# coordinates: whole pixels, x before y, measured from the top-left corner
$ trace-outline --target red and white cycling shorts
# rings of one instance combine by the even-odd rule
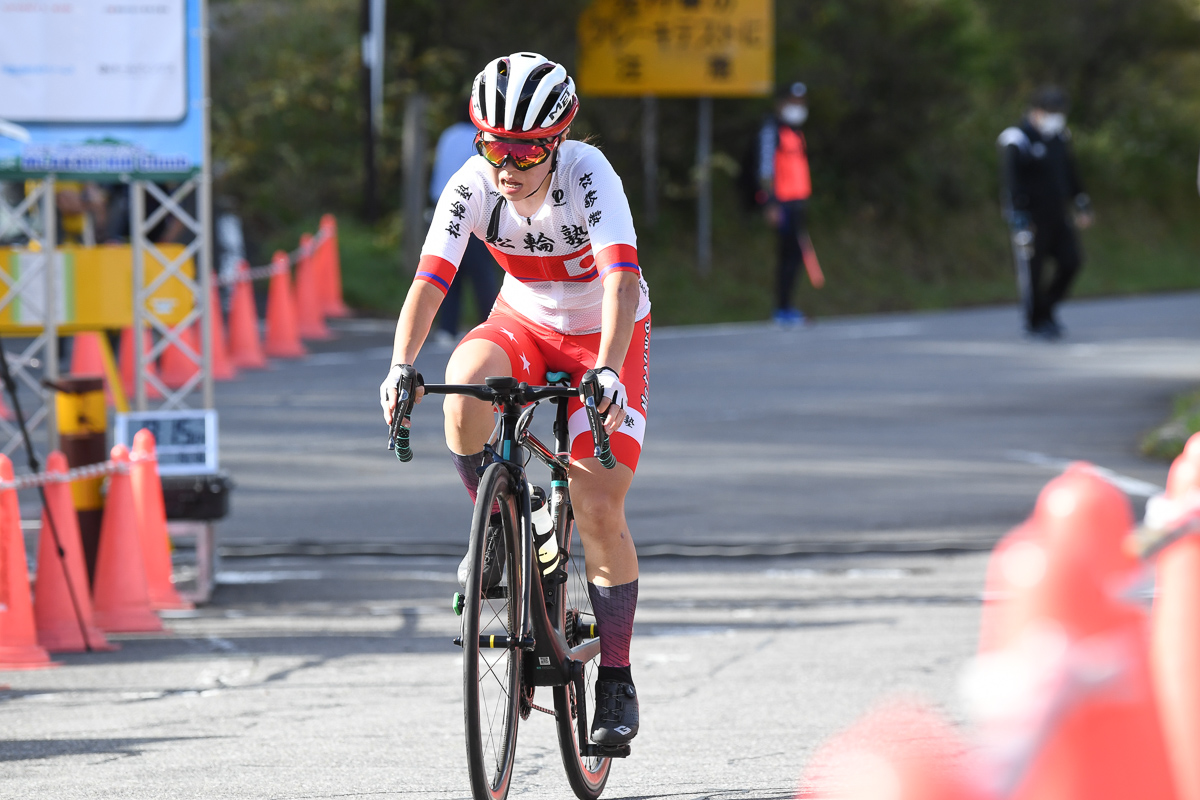
[[[545,385],[547,372],[567,372],[572,386],[577,386],[588,369],[595,368],[601,333],[566,335],[532,322],[511,309],[502,299],[498,299],[488,319],[466,335],[462,342],[483,339],[499,345],[508,356],[512,376],[531,385]],[[634,335],[618,374],[629,395],[623,401],[626,415],[622,426],[610,438],[610,447],[617,461],[635,472],[642,445],[648,412],[648,352],[651,330],[651,318],[649,314],[635,323]],[[568,400],[571,458],[576,461],[594,456],[594,443],[586,413],[579,397]]]

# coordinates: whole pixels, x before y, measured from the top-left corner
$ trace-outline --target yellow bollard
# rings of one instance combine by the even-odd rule
[[[56,381],[56,412],[62,452],[71,468],[101,463],[107,460],[107,415],[103,378],[95,376],[65,376]],[[94,574],[104,503],[102,488],[104,476],[73,481],[71,485],[72,500],[79,519],[80,531],[90,580]]]

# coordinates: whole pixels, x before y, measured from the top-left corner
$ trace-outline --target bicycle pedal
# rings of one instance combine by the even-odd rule
[[[615,758],[625,758],[631,756],[631,749],[630,745],[601,745],[589,742],[588,744],[581,748],[583,756],[588,757]]]

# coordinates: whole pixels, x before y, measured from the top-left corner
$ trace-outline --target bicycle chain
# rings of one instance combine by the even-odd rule
[[[530,702],[530,708],[545,714],[556,717],[557,715],[555,711],[551,709],[544,708]]]

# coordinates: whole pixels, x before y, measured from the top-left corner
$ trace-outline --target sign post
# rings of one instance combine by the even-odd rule
[[[135,346],[135,390],[139,409],[145,410],[148,382],[164,394],[163,408],[185,408],[190,394],[200,391],[204,407],[212,407],[213,395],[209,352],[211,247],[206,0],[160,0],[154,3],[0,3],[0,118],[21,128],[23,137],[0,137],[0,180],[22,180],[32,187],[32,195],[14,207],[0,195],[0,217],[23,234],[17,242],[27,246],[19,276],[0,268],[0,317],[15,303],[27,303],[26,285],[39,279],[46,288],[46,301],[39,319],[23,314],[41,333],[16,360],[26,386],[41,394],[43,406],[31,416],[41,423],[53,415],[44,390],[29,370],[40,367],[41,377],[57,377],[57,320],[66,298],[56,279],[62,272],[55,234],[55,181],[92,181],[130,185],[134,342],[149,327],[159,339],[145,355]],[[171,344],[197,364],[197,374],[177,391],[166,388],[146,367]],[[185,241],[180,252],[151,241],[150,232],[172,217],[182,225]],[[163,289],[182,288],[188,296],[183,316],[162,313],[156,302]],[[28,271],[24,268],[28,254],[40,254],[40,265]],[[31,217],[34,196],[40,196],[42,212]],[[195,325],[201,335],[190,339],[186,334]]]
[[[707,272],[711,265],[711,145],[713,97],[769,96],[773,86],[774,58],[774,27],[773,0],[595,0],[579,17],[578,34],[580,53],[577,75],[580,92],[599,96],[700,97],[697,163],[698,223],[697,261],[701,273]],[[643,130],[645,158],[650,158],[652,135]],[[648,182],[654,166],[646,164],[645,173]],[[652,119],[648,99],[643,117]],[[655,203],[647,202],[647,211],[653,215]]]

